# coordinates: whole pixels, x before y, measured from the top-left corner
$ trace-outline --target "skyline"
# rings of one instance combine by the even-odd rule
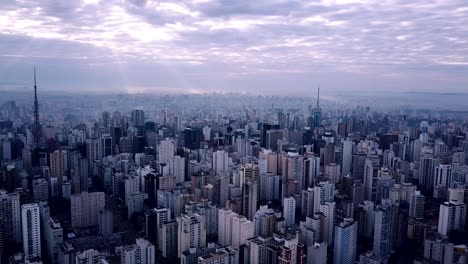
[[[468,60],[467,56],[468,26],[468,7],[461,1],[412,1],[408,3],[401,1],[365,1],[351,0],[323,1],[310,3],[305,1],[240,1],[232,2],[209,0],[170,2],[172,1],[86,1],[59,3],[52,1],[7,1],[0,8],[0,88],[29,87],[31,70],[36,66],[41,77],[41,89],[48,90],[113,92],[135,93],[142,92],[190,93],[209,92],[246,92],[285,95],[284,89],[291,95],[312,95],[319,83],[327,91],[369,91],[465,92],[468,84]]]

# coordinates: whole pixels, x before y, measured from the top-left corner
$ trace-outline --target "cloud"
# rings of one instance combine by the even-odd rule
[[[11,81],[20,81],[27,67],[33,64],[61,68],[66,77],[65,69],[81,71],[79,80],[74,73],[69,76],[70,83],[81,82],[94,87],[120,86],[118,82],[99,77],[99,73],[107,77],[112,69],[122,76],[121,88],[158,86],[192,90],[209,89],[248,89],[266,85],[279,94],[283,88],[277,84],[295,85],[300,92],[310,84],[297,81],[327,84],[327,78],[349,80],[341,82],[328,80],[331,89],[347,89],[348,83],[358,83],[360,79],[377,79],[358,88],[373,89],[375,83],[385,83],[397,76],[400,89],[415,90],[414,83],[427,82],[427,86],[419,89],[440,89],[437,80],[444,80],[454,90],[467,89],[468,77],[460,73],[468,69],[468,12],[463,0],[410,1],[396,0],[369,1],[359,0],[288,1],[284,0],[198,0],[166,1],[144,0],[84,0],[80,1],[34,0],[13,1],[6,0],[0,7],[0,70],[8,70]],[[46,78],[52,87],[57,86],[52,75]],[[67,85],[64,76],[59,86]],[[156,78],[152,71],[159,71]],[[356,81],[350,82],[354,75]],[[422,78],[416,81],[411,78]]]

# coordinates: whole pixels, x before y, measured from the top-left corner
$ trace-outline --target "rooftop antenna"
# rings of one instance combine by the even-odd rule
[[[36,70],[34,66],[34,125],[35,143],[37,148],[39,145],[39,131],[40,127],[39,122],[39,111],[38,107],[37,90],[36,74]]]
[[[320,93],[320,83],[318,86],[318,90],[317,93],[318,91],[317,100],[317,108],[319,108]]]

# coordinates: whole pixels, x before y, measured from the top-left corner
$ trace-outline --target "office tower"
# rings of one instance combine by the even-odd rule
[[[48,201],[49,195],[49,188],[48,184],[46,180],[42,178],[37,179],[33,180],[32,185],[33,183],[33,192],[34,202],[47,201]]]
[[[307,157],[308,158],[304,159],[303,165],[304,171],[304,181],[303,188],[312,187],[317,183],[317,178],[320,174],[320,157],[314,155],[310,153],[306,153]]]
[[[439,234],[430,234],[424,242],[424,258],[431,263],[454,263],[454,249],[455,245],[451,243],[450,244],[447,236],[443,236]]]
[[[374,229],[373,250],[374,254],[378,257],[385,258],[389,257],[393,248],[394,228],[394,218],[395,220],[394,211],[394,207],[391,201],[387,200],[383,200],[382,203],[375,208],[375,222]]]
[[[148,195],[147,193],[137,192],[133,192],[135,193],[130,194],[127,201],[127,205],[128,209],[127,214],[128,219],[132,219],[131,218],[134,213],[142,213],[144,212],[145,206],[144,201],[148,199]]]
[[[100,210],[98,217],[98,231],[100,235],[105,235],[112,234],[113,232],[113,215],[111,210],[109,209],[105,209],[101,211]]]
[[[191,150],[195,150],[200,148],[200,144],[203,136],[202,129],[197,127],[186,127],[184,131],[183,131],[185,147],[191,149]]]
[[[410,143],[410,157],[409,155],[410,161],[419,161],[421,156],[421,151],[423,146],[423,142],[418,139],[416,139]]]
[[[325,145],[323,156],[324,156],[324,165],[327,165],[331,163],[335,163],[335,144],[333,143],[329,143]]]
[[[71,196],[71,222],[73,227],[80,227],[95,226],[99,224],[98,219],[99,212],[103,210],[105,206],[105,194],[102,192],[94,192],[90,193],[86,192],[82,192],[81,194],[75,194]]]
[[[310,186],[307,190],[303,190],[301,193],[301,204],[300,202],[301,208],[301,214],[303,217],[306,216],[310,216],[313,214],[314,206],[314,188],[310,188]]]
[[[465,227],[466,213],[466,206],[463,202],[453,201],[448,201],[450,202],[445,202],[440,205],[439,215],[438,232],[443,235],[448,235],[452,231],[463,231]]]
[[[41,257],[41,242],[40,233],[41,235],[40,222],[39,207],[37,203],[32,203],[30,204],[23,204],[21,207],[22,230],[23,244],[23,251],[26,257],[32,256]]]
[[[160,238],[158,244],[163,257],[168,258],[177,257],[178,249],[178,224],[176,220],[171,220],[169,221],[163,221],[159,227],[160,232],[159,236]]]
[[[327,264],[327,243],[325,242],[316,242],[312,245],[307,247],[307,264]]]
[[[284,139],[283,138],[283,130],[277,129],[273,129],[275,130],[270,130],[266,131],[266,148],[271,150],[275,152],[278,151],[278,140]]]
[[[359,204],[356,213],[356,218],[359,225],[358,233],[360,237],[372,238],[375,222],[375,212],[374,207],[375,209],[374,203],[370,201],[363,201],[363,202]]]
[[[153,244],[158,245],[159,245],[160,236],[159,233],[159,228],[163,222],[169,222],[171,219],[171,210],[167,208],[154,208],[149,211],[145,213],[146,220],[145,221],[145,231],[146,235],[145,237],[150,240]]]
[[[350,174],[352,165],[353,151],[354,143],[350,140],[343,140],[342,143],[342,157],[341,162],[342,160],[341,167],[341,174],[346,175]]]
[[[442,186],[446,188],[449,187],[453,180],[452,175],[452,164],[440,164],[435,167],[434,184],[433,186]]]
[[[113,153],[113,145],[112,138],[110,134],[103,134],[101,137],[101,144],[102,150],[101,152],[103,157],[111,156]]]
[[[172,158],[174,157],[175,151],[175,144],[173,140],[171,139],[163,139],[165,140],[161,140],[159,145],[158,146],[158,159],[159,163],[169,163]]]
[[[215,175],[219,175],[223,173],[228,173],[229,171],[229,162],[228,153],[223,150],[217,150],[217,151],[213,153],[212,166]]]
[[[242,193],[242,203],[241,214],[248,218],[248,219],[252,221],[257,210],[257,205],[258,199],[257,195],[258,191],[257,190],[258,186],[256,182],[248,181],[247,182],[243,184]]]
[[[147,240],[143,238],[136,238],[136,244],[131,245],[123,246],[121,250],[120,261],[121,264],[151,264],[156,263],[155,246]]]
[[[204,141],[210,141],[211,139],[211,127],[207,126],[204,126],[202,129]]]
[[[315,186],[314,187],[314,200],[313,198],[314,204],[314,208],[313,212],[316,213],[316,212],[320,212],[320,205],[323,203],[328,202],[332,202],[334,201],[335,189],[335,185],[327,181],[325,182],[320,182]]]
[[[2,233],[5,241],[9,241],[17,243],[21,243],[22,239],[21,234],[21,218],[20,201],[20,197],[18,193],[8,193],[4,190],[0,190],[0,216],[2,224]]]
[[[351,218],[348,218],[335,227],[334,253],[334,257],[333,260],[335,264],[354,264],[356,260],[356,251],[358,227],[358,223]]]
[[[288,227],[293,227],[291,226],[295,225],[295,217],[296,201],[294,197],[286,197],[288,198],[284,198],[283,207],[283,216],[285,220],[285,226]]]
[[[234,249],[239,249],[240,245],[245,245],[248,239],[250,239],[254,237],[255,229],[255,223],[247,219],[243,216],[236,215],[236,216],[232,218],[231,228],[233,229],[229,230],[227,230],[232,232],[231,237],[231,242],[228,244]]]
[[[217,236],[218,232],[218,222],[219,212],[218,214],[219,207],[215,205],[210,201],[206,200],[202,200],[202,201],[198,203],[192,202],[185,204],[185,212],[190,214],[191,213],[196,213],[204,217],[206,225],[206,230],[207,236]]]
[[[439,163],[439,159],[434,157],[429,154],[424,154],[420,157],[419,168],[419,183],[428,191],[432,191],[434,187],[435,179],[434,181],[435,169]]]
[[[59,258],[59,252],[60,248],[63,243],[63,230],[59,222],[49,217],[49,218],[46,225],[45,235],[47,244],[47,250],[48,256],[50,263],[56,264],[60,263]]]
[[[300,192],[303,188],[304,181],[303,176],[304,176],[303,157],[296,153],[287,153],[287,168],[285,180],[283,184],[283,197],[290,196],[296,194],[300,194]],[[292,185],[290,184],[295,183]]]
[[[356,179],[361,180],[363,183],[364,181],[364,168],[366,163],[367,157],[367,156],[365,152],[361,150],[359,150],[353,155],[352,162],[352,176]]]
[[[364,172],[364,183],[366,190],[365,192],[366,196],[366,200],[372,201],[376,201],[377,199],[377,184],[379,168],[379,159],[377,155],[372,155],[367,158],[365,163]]]
[[[128,202],[130,197],[132,194],[140,191],[140,181],[139,177],[134,176],[124,177],[124,186],[125,196],[124,194],[125,205],[128,206]],[[162,187],[160,186],[159,186],[160,188]]]
[[[337,184],[341,179],[340,169],[340,165],[335,163],[330,163],[326,165],[325,164],[324,171],[325,175],[329,181],[333,183],[333,184]]]
[[[418,219],[422,219],[424,216],[424,214],[425,196],[420,193],[420,191],[415,191],[415,192],[411,194],[410,203],[409,213],[409,217],[417,218]]]
[[[190,248],[205,247],[206,245],[206,226],[205,221],[203,217],[197,214],[183,214],[177,218],[178,226],[178,257],[180,257],[182,253]]]
[[[232,219],[237,216],[238,216],[238,214],[233,212],[229,209],[219,209],[218,212],[218,243],[223,246],[229,246],[232,240]]]
[[[226,202],[229,198],[229,183],[230,179],[228,175],[224,173],[213,178],[213,203],[223,208],[226,204]]]
[[[81,192],[86,191],[88,191],[89,183],[89,166],[88,159],[84,158],[79,158],[78,161],[78,167],[75,169],[77,174],[78,174],[79,180],[80,190]]]
[[[278,125],[274,125],[266,123],[263,123],[261,129],[261,133],[260,146],[262,147],[266,147],[266,137],[267,131],[275,129],[279,129],[281,127]]]
[[[259,236],[264,237],[271,237],[276,230],[276,228],[277,220],[276,222],[277,217],[274,210],[265,205],[259,207],[259,209],[255,215],[254,219],[255,231],[254,236],[257,237]]]
[[[266,201],[270,201],[279,200],[280,186],[280,176],[271,174],[267,173],[269,174],[260,175],[260,200]]]
[[[185,182],[185,158],[177,155],[170,160],[170,164],[169,166],[170,170],[170,174],[174,176],[176,178],[176,182],[178,183],[182,183]]]
[[[52,153],[50,153],[50,160],[51,176],[56,177],[61,180],[68,168],[67,153],[65,150],[57,150]]]
[[[131,113],[131,122],[132,122],[134,127],[146,126],[145,125],[145,118],[144,111],[142,110],[132,110]]]
[[[326,202],[321,204],[320,205],[320,212],[325,216],[324,235],[324,241],[328,244],[333,244],[335,225],[336,203],[334,202]]]
[[[86,140],[86,148],[87,154],[87,158],[92,164],[94,161],[101,160],[103,156],[102,150],[103,152],[102,142],[103,144],[102,140],[95,138],[91,138]]]

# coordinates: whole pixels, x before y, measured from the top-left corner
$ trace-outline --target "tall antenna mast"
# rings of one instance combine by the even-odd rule
[[[39,114],[38,104],[37,93],[36,72],[35,68],[34,67],[34,137],[36,148],[40,147],[39,146],[39,133],[40,135]]]
[[[318,89],[317,102],[317,108],[319,108],[320,93],[320,85],[318,85]]]

